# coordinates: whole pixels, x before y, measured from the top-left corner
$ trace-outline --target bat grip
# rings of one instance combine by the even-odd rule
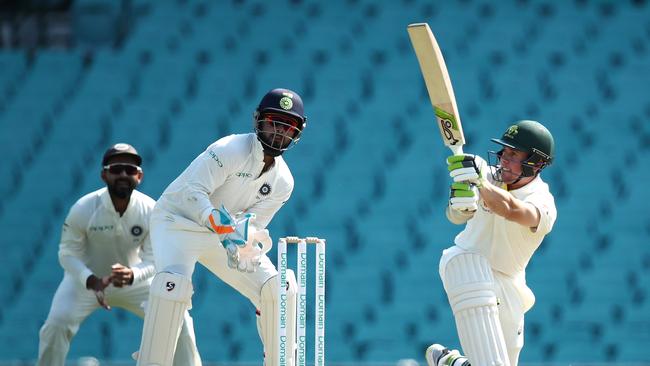
[[[454,155],[462,155],[463,153],[463,146],[461,145],[457,145],[459,146],[449,146],[450,149]]]

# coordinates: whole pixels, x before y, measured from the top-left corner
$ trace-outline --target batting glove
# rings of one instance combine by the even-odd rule
[[[468,154],[461,155],[453,155],[447,158],[448,167],[449,173],[454,182],[462,182],[471,183],[480,188],[487,182],[487,175],[489,172],[489,167],[486,161],[478,155]]]
[[[451,186],[450,193],[449,206],[453,209],[462,212],[468,213],[476,211],[478,207],[479,193],[477,187],[471,184],[455,182]]]

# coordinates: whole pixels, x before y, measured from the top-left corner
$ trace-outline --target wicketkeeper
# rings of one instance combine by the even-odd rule
[[[286,89],[273,89],[264,96],[254,113],[254,133],[225,136],[213,143],[190,164],[166,189],[156,204],[151,220],[151,234],[156,265],[159,271],[154,278],[144,325],[138,365],[170,365],[181,324],[183,312],[191,306],[192,287],[191,278],[197,261],[251,301],[258,311],[258,330],[263,344],[266,365],[274,365],[281,356],[290,366],[294,362],[295,344],[296,279],[291,271],[288,276],[287,303],[287,350],[278,356],[278,310],[279,304],[277,270],[266,255],[272,244],[266,227],[276,213],[289,198],[294,186],[294,180],[282,154],[297,143],[306,125],[302,99],[297,93]]]

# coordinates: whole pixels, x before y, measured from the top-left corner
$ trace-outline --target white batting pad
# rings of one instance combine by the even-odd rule
[[[440,273],[455,319],[459,337],[463,350],[468,358],[472,365],[489,366],[510,366],[507,350],[497,308],[496,286],[489,262],[481,255],[454,248],[444,252],[440,265]]]
[[[183,320],[184,312],[190,308],[193,289],[190,279],[182,275],[169,272],[160,272],[155,275],[151,285],[149,299],[146,310],[142,337],[137,366],[172,366],[174,355]]]
[[[265,361],[264,366],[295,365],[296,339],[296,296],[297,284],[294,272],[287,268],[286,275],[286,280],[288,284],[286,291],[286,298],[281,299],[278,284],[279,282],[277,276],[272,277],[263,285],[261,293],[261,305],[260,314],[258,318],[258,330],[264,346]],[[278,355],[279,341],[279,321],[282,320],[286,322],[286,349]],[[281,307],[286,308],[286,313],[280,315],[280,320],[278,316],[281,305],[287,305]]]

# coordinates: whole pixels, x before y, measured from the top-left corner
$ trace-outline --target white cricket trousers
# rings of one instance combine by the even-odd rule
[[[155,210],[152,218],[150,232],[157,271],[167,271],[181,274],[191,279],[196,263],[200,263],[219,278],[238,291],[252,302],[256,309],[260,309],[261,303],[261,289],[266,282],[277,274],[276,268],[266,255],[262,255],[260,265],[256,271],[252,273],[243,272],[227,267],[227,254],[220,241],[218,235],[210,232],[200,232],[183,230],[176,227],[176,224],[165,219],[165,215],[157,214]]]
[[[51,308],[47,318],[39,333],[39,352],[37,366],[63,366],[69,350],[71,341],[77,332],[82,322],[93,312],[98,309],[105,311],[98,303],[94,292],[83,287],[77,279],[65,272],[62,282],[57,289],[52,301]],[[148,300],[150,281],[144,281],[138,284],[121,288],[116,288],[111,285],[105,289],[105,297],[108,304],[112,307],[118,307],[126,310],[143,319],[144,313],[143,309],[144,303]],[[184,365],[193,365],[195,360],[199,358],[194,339],[194,334],[192,320],[186,312],[186,321],[180,335],[174,364],[179,366]],[[132,347],[135,352],[138,348],[139,344],[134,343]]]

